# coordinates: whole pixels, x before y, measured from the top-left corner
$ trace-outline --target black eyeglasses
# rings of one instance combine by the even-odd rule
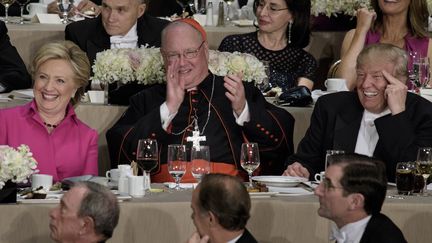
[[[271,3],[267,3],[264,1],[259,1],[255,3],[255,6],[258,10],[258,8],[262,10],[265,6],[266,7],[268,12],[270,15],[274,15],[278,13],[280,11],[284,10],[288,10],[288,8],[277,8]]]
[[[205,42],[204,40],[199,46],[198,48],[194,49],[188,49],[184,50],[182,54],[175,52],[168,52],[164,53],[164,55],[167,59],[171,61],[175,60],[180,59],[180,56],[183,55],[183,57],[187,59],[191,59],[197,57],[198,53]]]

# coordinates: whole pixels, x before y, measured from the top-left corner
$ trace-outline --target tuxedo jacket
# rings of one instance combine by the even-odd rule
[[[96,60],[96,53],[109,49],[111,45],[110,40],[110,36],[105,30],[102,23],[101,14],[98,18],[80,21],[67,25],[65,31],[65,39],[70,40],[77,44],[82,50],[86,52],[92,66]],[[161,19],[155,18],[144,13],[137,21],[138,47],[145,45],[160,47],[161,41],[161,33],[163,29],[169,22]],[[146,87],[145,85],[134,83],[129,83],[118,88],[116,84],[110,85],[109,92],[109,104],[129,105],[129,98],[133,95]]]
[[[360,102],[356,92],[339,92],[320,97],[315,106],[311,118],[310,126],[298,147],[297,153],[289,157],[287,164],[298,161],[309,170],[312,179],[314,174],[324,170],[324,165],[326,150],[333,149],[343,150],[347,152],[354,152],[360,127],[364,109]],[[403,161],[414,161],[419,147],[432,147],[432,103],[416,94],[408,93],[406,101],[406,110],[393,116],[390,114],[379,118],[374,121],[379,137],[373,156],[385,162],[387,169],[387,176],[390,181],[394,181],[396,163]]]
[[[101,14],[97,18],[80,21],[68,24],[65,29],[65,39],[73,42],[79,46],[82,50],[86,52],[92,66],[93,64],[97,53],[109,49],[111,45],[110,40],[110,35],[105,30],[102,23]],[[169,23],[168,21],[152,17],[144,13],[137,21],[138,46],[147,44],[150,46],[160,47],[161,41],[161,32],[165,26]]]
[[[189,150],[192,144],[186,141],[186,137],[191,135],[192,127],[185,129],[192,123],[195,116],[197,117],[199,129],[206,137],[206,141],[200,144],[210,146],[210,158],[212,162],[218,162],[222,164],[235,165],[238,171],[242,171],[239,160],[241,144],[246,141],[259,143],[262,170],[272,170],[280,165],[283,171],[285,157],[293,152],[292,134],[293,134],[294,119],[288,112],[267,102],[259,90],[250,83],[245,83],[245,93],[250,113],[250,121],[241,126],[236,123],[230,101],[225,95],[226,90],[223,85],[223,77],[215,76],[213,97],[212,99],[213,74],[211,74],[197,86],[197,90],[187,92],[181,105],[176,115],[168,128],[169,132],[164,131],[161,124],[160,107],[166,98],[166,85],[156,85],[142,91],[131,98],[129,108],[116,124],[108,130],[106,135],[111,159],[112,167],[116,168],[118,163],[129,162],[135,158],[135,153],[139,139],[152,138],[158,140],[159,150],[159,165],[166,165],[167,148],[168,144],[185,144]],[[160,175],[160,166],[154,175],[155,179]],[[210,114],[208,110],[210,99],[211,107]]]
[[[399,228],[386,216],[380,213],[372,216],[367,225],[360,241],[360,243],[405,243],[407,242],[403,234]]]
[[[15,89],[23,89],[31,87],[31,80],[30,76],[27,71],[26,67],[24,63],[16,49],[11,43],[8,35],[7,34],[8,30],[4,22],[0,20],[0,82],[2,86],[6,89],[4,92],[8,92]]]
[[[242,235],[236,242],[237,243],[258,243],[257,241],[250,232],[246,229],[245,229]]]

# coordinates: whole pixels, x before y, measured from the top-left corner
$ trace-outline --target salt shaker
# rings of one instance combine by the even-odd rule
[[[221,1],[219,2],[218,13],[218,19],[217,26],[224,26],[224,5],[223,1]]]
[[[206,26],[213,26],[213,7],[212,2],[209,2],[207,6],[206,17]]]

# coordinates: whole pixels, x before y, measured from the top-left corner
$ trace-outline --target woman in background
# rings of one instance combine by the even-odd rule
[[[0,110],[0,143],[14,147],[24,144],[28,145],[38,164],[39,173],[53,175],[54,181],[58,181],[68,177],[87,175],[98,175],[98,147],[97,143],[98,137],[97,132],[80,121],[75,114],[73,106],[79,101],[89,80],[90,66],[87,56],[78,46],[69,41],[62,42],[46,44],[38,50],[31,65],[31,74],[34,81],[34,100],[24,105]]]
[[[346,79],[348,89],[354,89],[357,75],[355,70],[357,57],[363,48],[368,45],[376,43],[385,43],[392,44],[406,50],[409,53],[415,51],[423,57],[432,57],[431,40],[427,31],[429,15],[426,0],[404,0],[396,1],[372,0],[373,11],[364,8],[357,10],[357,24],[356,28],[349,31],[345,36],[341,51],[341,62],[336,72],[336,76]],[[408,70],[411,71],[412,59],[408,59]],[[409,87],[412,85],[407,81]]]
[[[270,70],[270,83],[272,87],[278,86],[284,89],[288,89],[297,85],[302,85],[307,87],[312,90],[314,82],[317,63],[313,56],[302,49],[309,44],[310,36],[310,13],[311,3],[307,0],[254,0],[254,11],[258,21],[258,31],[245,34],[233,35],[226,37],[219,46],[220,51],[234,52],[235,51],[252,54],[260,60],[268,63]]]

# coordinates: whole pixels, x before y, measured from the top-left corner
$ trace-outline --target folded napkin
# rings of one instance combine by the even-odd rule
[[[180,183],[180,188],[185,189],[192,189],[196,187],[198,183]],[[171,182],[166,182],[163,184],[167,187],[171,189],[175,188],[176,184],[177,183]]]

